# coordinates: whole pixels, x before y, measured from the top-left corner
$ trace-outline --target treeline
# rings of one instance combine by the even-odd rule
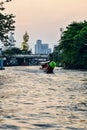
[[[8,44],[8,36],[9,32],[16,30],[15,29],[15,25],[14,27],[15,19],[14,21],[15,16],[12,14],[7,14],[3,11],[5,10],[4,5],[6,3],[11,1],[13,0],[3,0],[1,1],[0,2],[0,42],[2,42],[6,47]]]
[[[55,47],[53,53],[51,55],[57,63],[58,66],[63,66],[64,68],[81,69],[87,69],[87,21],[83,21],[85,22],[74,22],[67,26],[65,31],[64,31],[58,44],[59,45]]]
[[[8,56],[9,55],[10,56],[18,54],[32,54],[32,50],[26,50],[26,51],[16,47],[12,47],[14,48],[3,50],[2,52],[3,56]]]

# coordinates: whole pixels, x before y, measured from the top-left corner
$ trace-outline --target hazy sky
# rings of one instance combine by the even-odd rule
[[[52,47],[56,44],[60,37],[60,29],[61,27],[65,29],[65,27],[69,25],[71,22],[75,21],[79,22],[82,21],[87,20],[87,0],[13,0],[12,2],[8,3],[5,5],[6,9],[5,12],[14,14],[15,16],[16,14],[15,21],[16,21],[15,26],[16,27],[15,32],[16,46],[20,47],[23,40],[23,36],[26,31],[27,31],[30,37],[29,42],[30,48],[33,48],[35,43],[37,39],[40,39],[44,42],[42,43],[47,43]]]

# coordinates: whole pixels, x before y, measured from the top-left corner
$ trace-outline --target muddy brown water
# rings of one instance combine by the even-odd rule
[[[71,70],[65,70],[61,68],[55,68],[54,73],[55,74],[47,74],[41,70],[40,71],[40,66],[33,66],[21,67],[17,66],[19,67],[6,67],[5,70],[1,70],[0,73],[0,130],[31,130],[83,130],[87,130],[87,71]]]

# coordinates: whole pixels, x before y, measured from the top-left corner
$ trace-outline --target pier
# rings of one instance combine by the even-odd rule
[[[4,66],[13,66],[26,65],[39,65],[41,61],[42,62],[49,60],[49,56],[47,55],[40,55],[32,54],[30,55],[18,55],[4,56],[3,60],[4,58],[3,62],[4,60]]]

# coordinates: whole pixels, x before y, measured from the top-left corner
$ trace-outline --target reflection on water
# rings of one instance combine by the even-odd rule
[[[10,130],[41,130],[45,129],[50,130],[87,130],[87,71],[64,70],[60,68],[56,68],[54,71],[54,74],[47,74],[42,71],[44,70],[40,70],[38,66],[29,66],[27,67],[9,67],[2,71],[0,71],[0,129],[3,130],[5,129]]]

